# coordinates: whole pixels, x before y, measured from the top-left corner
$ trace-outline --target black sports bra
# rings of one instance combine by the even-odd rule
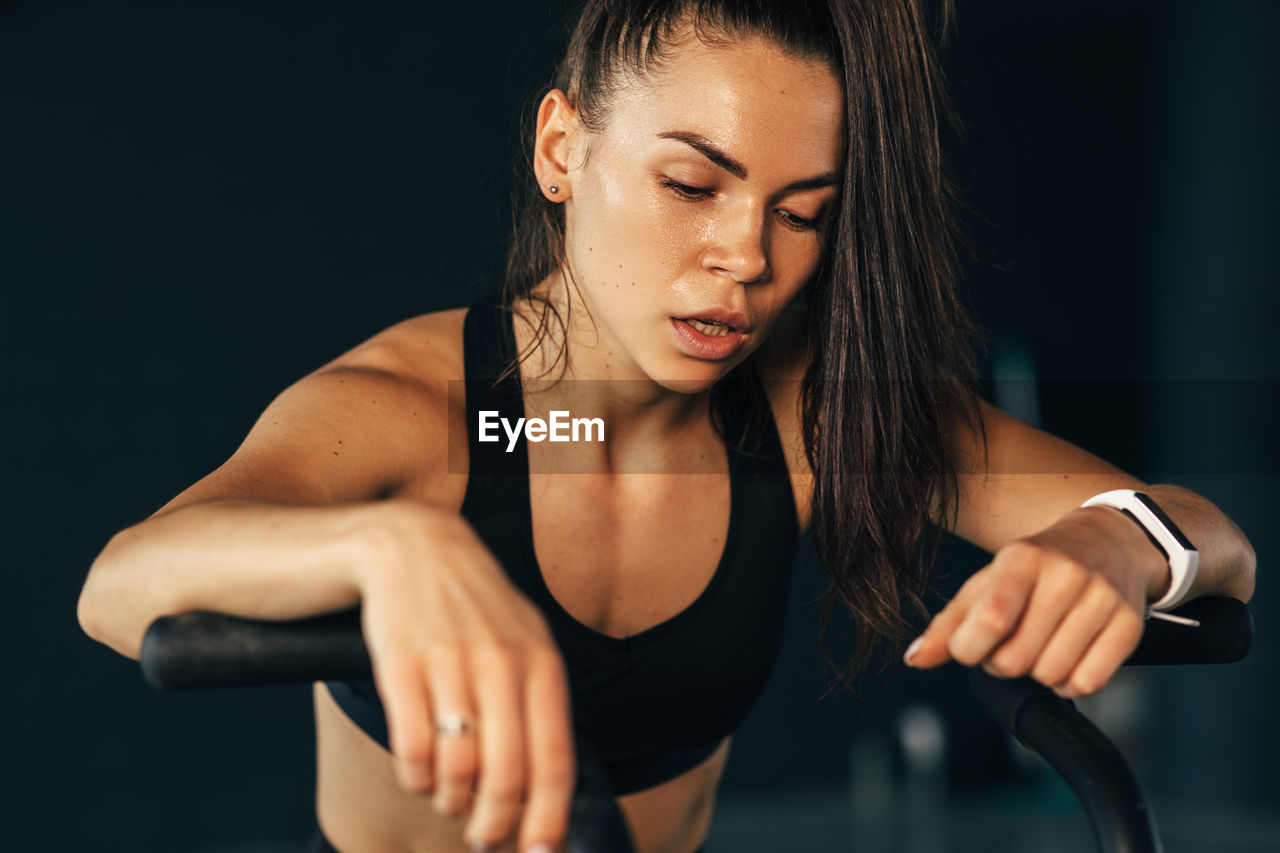
[[[510,310],[492,295],[471,306],[463,322],[470,472],[461,511],[519,588],[545,613],[567,667],[576,732],[596,751],[619,796],[648,788],[680,775],[709,757],[743,720],[771,675],[783,635],[791,567],[798,533],[794,497],[769,405],[748,441],[727,450],[731,485],[730,528],[723,553],[709,585],[686,610],[637,634],[620,639],[595,631],[569,614],[549,592],[537,563],[533,545],[526,446],[522,440],[508,453],[506,441],[480,443],[476,431],[479,410],[495,410],[512,424],[525,414],[518,370],[490,388],[515,352]],[[364,731],[386,748],[389,744],[382,705],[371,680],[326,683],[336,702]],[[750,411],[733,403],[721,409],[726,436],[739,435]],[[752,384],[759,391],[759,378],[746,362]]]

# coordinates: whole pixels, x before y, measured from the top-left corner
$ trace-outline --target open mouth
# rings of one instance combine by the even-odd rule
[[[733,327],[727,324],[709,320],[701,320],[692,318],[684,319],[687,324],[703,334],[714,337],[724,336],[733,331]]]
[[[733,325],[714,320],[693,318],[683,319],[671,318],[677,340],[686,353],[697,358],[712,360],[722,360],[730,357],[741,348],[745,340],[745,333]]]

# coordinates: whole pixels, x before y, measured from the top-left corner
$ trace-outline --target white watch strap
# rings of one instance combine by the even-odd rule
[[[1198,567],[1198,551],[1151,498],[1142,492],[1130,489],[1119,489],[1102,493],[1085,501],[1082,506],[1106,505],[1124,511],[1145,530],[1153,543],[1164,552],[1169,562],[1171,577],[1169,589],[1160,599],[1147,607],[1152,611],[1166,611],[1177,607],[1187,595],[1195,579]]]

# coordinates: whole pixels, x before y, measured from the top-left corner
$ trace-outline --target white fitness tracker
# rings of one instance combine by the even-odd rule
[[[1116,489],[1099,494],[1082,503],[1082,507],[1101,505],[1118,509],[1139,525],[1151,541],[1167,558],[1171,574],[1170,586],[1166,594],[1148,606],[1149,616],[1172,609],[1181,604],[1194,582],[1198,568],[1198,551],[1182,532],[1146,493],[1130,489]]]

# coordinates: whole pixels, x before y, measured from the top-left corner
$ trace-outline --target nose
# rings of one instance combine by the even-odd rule
[[[764,216],[758,204],[744,203],[735,211],[726,211],[714,224],[714,235],[703,255],[703,266],[710,271],[728,274],[736,281],[744,284],[761,280],[769,274]]]

